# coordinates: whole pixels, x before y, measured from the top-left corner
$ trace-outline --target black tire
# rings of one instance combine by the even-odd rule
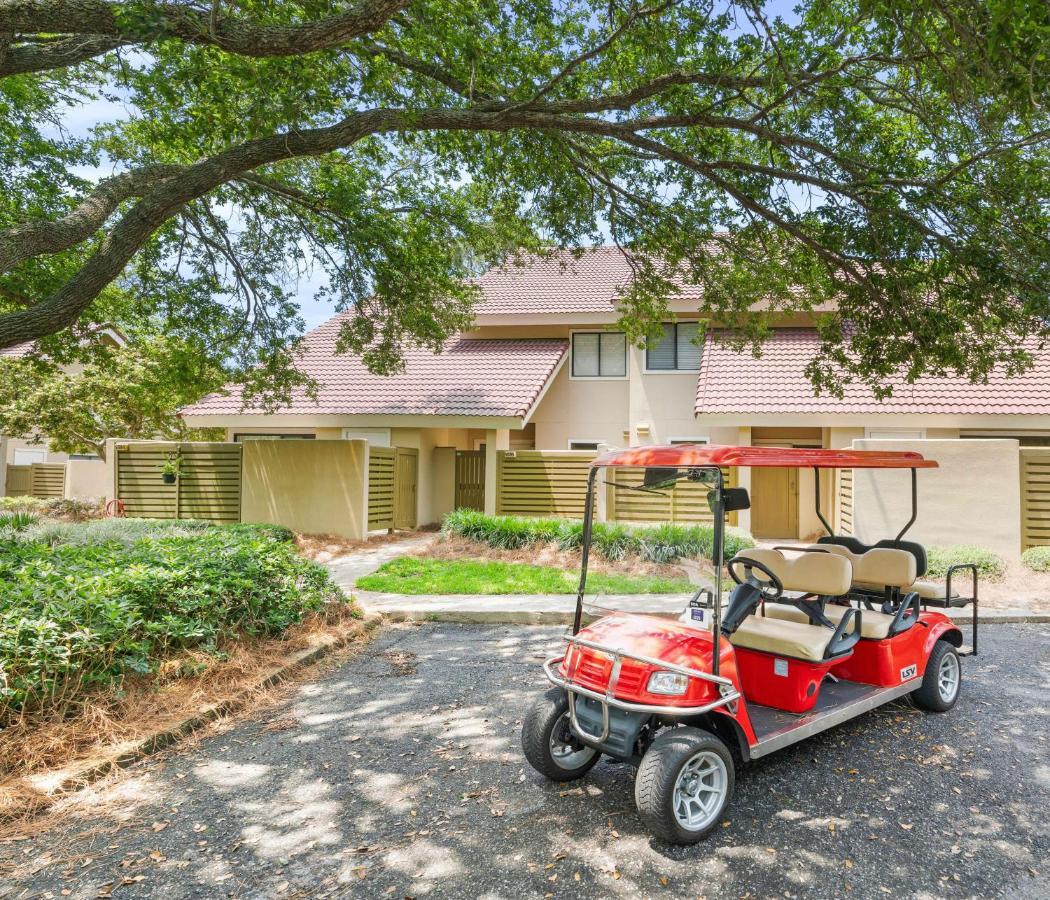
[[[961,668],[958,655],[954,646],[946,640],[938,640],[931,652],[921,684],[912,694],[915,704],[925,710],[935,712],[945,712],[951,709],[957,702],[961,686]],[[945,691],[943,676],[954,670],[954,692]]]
[[[600,752],[584,745],[572,735],[569,723],[567,692],[558,688],[551,688],[535,701],[526,714],[522,729],[522,746],[526,759],[535,770],[552,780],[562,782],[574,780],[582,777],[597,763],[601,756]],[[561,760],[554,754],[554,747],[559,744],[573,749],[576,754]]]
[[[735,784],[735,768],[731,752],[724,742],[713,733],[694,727],[676,727],[660,734],[653,742],[641,761],[635,781],[635,798],[638,811],[645,824],[653,834],[671,844],[695,844],[707,835],[720,821],[732,798]],[[716,808],[699,828],[686,827],[675,814],[675,792],[679,777],[687,765],[702,753],[712,755],[720,759],[723,766],[724,790]]]

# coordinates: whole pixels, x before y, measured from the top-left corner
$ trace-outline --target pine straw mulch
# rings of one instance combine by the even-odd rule
[[[49,785],[62,782],[64,773],[119,756],[152,736],[174,729],[209,706],[236,701],[229,714],[258,706],[258,702],[274,694],[278,687],[260,685],[267,674],[287,662],[293,654],[306,649],[334,644],[343,639],[363,637],[367,631],[353,606],[340,603],[289,628],[280,638],[246,638],[223,645],[225,659],[191,650],[166,660],[158,672],[148,676],[128,678],[118,687],[92,695],[79,704],[73,716],[21,720],[0,730],[0,839],[55,803],[62,795],[48,790]]]
[[[446,560],[488,560],[516,563],[523,563],[572,571],[580,569],[581,557],[579,550],[565,550],[552,543],[536,545],[525,549],[511,550],[498,549],[460,536],[440,535],[425,551],[411,555],[423,558]],[[684,567],[679,564],[664,564],[651,562],[638,556],[632,556],[619,560],[608,560],[593,553],[589,556],[588,571],[593,572],[640,576],[659,576],[669,578],[683,578]]]
[[[352,552],[364,550],[373,550],[378,546],[394,543],[417,537],[420,531],[413,532],[397,532],[385,534],[375,534],[365,541],[349,539],[329,534],[296,534],[295,544],[299,554],[321,564]],[[434,529],[419,529],[424,532]]]

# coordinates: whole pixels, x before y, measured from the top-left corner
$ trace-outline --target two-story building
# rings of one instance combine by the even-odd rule
[[[209,396],[183,412],[189,426],[225,426],[229,439],[364,438],[374,445],[418,448],[418,522],[432,522],[448,510],[447,491],[431,477],[434,450],[485,451],[486,507],[493,511],[494,455],[500,450],[594,451],[599,448],[678,442],[844,447],[856,440],[1012,437],[1024,444],[1050,445],[1050,353],[1038,352],[1035,368],[1018,378],[993,377],[988,384],[974,385],[960,378],[926,378],[914,385],[898,382],[890,399],[879,402],[866,388],[851,386],[844,397],[815,396],[803,369],[818,349],[811,319],[781,318],[761,357],[733,352],[709,335],[700,346],[696,341],[702,303],[697,288],[684,288],[671,304],[675,320],[664,323],[662,337],[643,348],[632,346],[616,328],[618,292],[629,276],[628,265],[618,249],[597,247],[576,260],[569,252],[494,269],[477,280],[481,295],[474,329],[449,341],[440,355],[417,349],[407,354],[404,372],[390,377],[370,374],[356,357],[335,354],[339,315],[307,335],[300,365],[320,386],[315,400],[300,391],[289,406],[275,413],[243,408],[238,391]],[[754,504],[746,523],[758,537],[803,537],[820,529],[812,505],[813,473],[769,469],[746,473]]]

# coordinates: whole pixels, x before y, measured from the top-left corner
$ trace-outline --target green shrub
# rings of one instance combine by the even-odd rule
[[[607,559],[616,560],[635,555],[654,562],[670,562],[679,558],[711,557],[714,542],[713,527],[709,525],[678,525],[634,526],[621,523],[594,523],[591,545],[595,553]],[[498,516],[487,516],[475,510],[459,509],[446,516],[442,528],[443,533],[462,536],[499,549],[520,549],[546,543],[557,543],[562,549],[575,550],[582,546],[582,522],[575,520]],[[725,538],[725,551],[727,560],[741,550],[756,545],[750,535],[737,529],[727,528]]]
[[[927,547],[928,567],[924,577],[938,579],[944,578],[951,566],[963,563],[975,564],[981,576],[996,578],[1001,577],[1005,572],[1006,567],[1003,559],[993,552],[980,547],[968,545],[956,545],[945,547],[933,546]]]
[[[7,535],[8,539],[24,543],[43,543],[51,546],[68,545],[93,545],[113,542],[127,546],[145,538],[170,537],[191,537],[211,529],[221,528],[229,533],[264,536],[283,543],[294,541],[294,532],[282,526],[266,524],[240,524],[221,526],[202,520],[112,518],[78,523],[44,520],[26,528],[16,535]]]
[[[1039,546],[1035,547],[1031,547],[1022,554],[1021,559],[1023,565],[1030,570],[1038,572],[1045,572],[1050,571],[1050,546]]]
[[[145,523],[140,520],[111,520],[74,526],[97,540],[81,541],[74,531],[64,530],[58,543],[19,540],[0,543],[0,580],[5,596],[0,608],[0,727],[19,713],[63,709],[85,691],[117,682],[126,674],[149,672],[166,653],[183,648],[213,649],[218,642],[241,635],[276,635],[308,613],[344,599],[323,568],[299,556],[292,545],[267,528],[209,526],[204,523]]]
[[[0,513],[0,529],[9,529],[13,531],[20,531],[24,530],[38,521],[38,517],[25,509],[6,513]]]
[[[105,513],[105,499],[96,500],[56,498],[43,499],[22,496],[20,497],[0,497],[0,511],[21,511],[44,517],[67,518],[76,521],[102,517]]]

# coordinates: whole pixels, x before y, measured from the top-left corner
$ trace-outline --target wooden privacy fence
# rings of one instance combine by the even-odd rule
[[[7,469],[5,489],[5,496],[13,497],[31,495],[31,465],[9,465]]]
[[[485,468],[485,450],[457,451],[455,455],[455,491],[454,504],[455,508],[468,508],[478,510],[484,510]]]
[[[239,522],[241,517],[242,449],[240,444],[212,442],[193,443],[151,442],[118,443],[116,458],[116,495],[124,504],[125,514],[130,517],[185,519],[199,519],[220,523]],[[173,484],[164,483],[161,467],[169,459],[178,460],[180,473]]]
[[[1050,545],[1050,448],[1021,448],[1020,454],[1021,527],[1022,551],[1033,546]]]
[[[587,451],[551,451],[517,450],[498,452],[497,457],[497,485],[496,512],[500,515],[543,516],[583,518],[589,462],[597,454]]]
[[[5,496],[29,496],[42,499],[61,498],[65,497],[66,475],[66,463],[33,463],[29,465],[13,465],[7,467],[5,490]]]
[[[853,497],[853,469],[836,469],[837,477],[838,518],[836,529],[839,534],[850,535],[854,534]]]
[[[680,481],[671,489],[654,492],[632,489],[642,485],[645,469],[610,469],[608,479],[618,486],[611,489],[612,500],[608,518],[614,521],[655,523],[668,522],[684,524],[710,523],[714,520],[706,499],[711,486],[696,482]],[[724,482],[727,487],[736,486],[736,469],[723,469]],[[736,525],[737,513],[729,513],[729,523]]]

